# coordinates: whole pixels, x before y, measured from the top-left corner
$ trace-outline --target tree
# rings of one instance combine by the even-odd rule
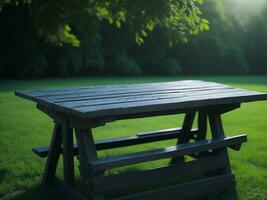
[[[201,18],[201,14],[200,6],[204,0],[135,0],[133,1],[127,0],[60,0],[56,1],[50,0],[0,0],[0,10],[11,9],[15,7],[23,7],[27,11],[28,22],[37,36],[43,38],[47,41],[60,46],[66,43],[70,43],[74,46],[80,46],[80,39],[76,33],[78,29],[81,32],[90,30],[88,37],[98,32],[99,21],[106,20],[120,29],[121,24],[127,22],[132,33],[134,33],[136,43],[140,44],[144,42],[144,38],[157,26],[163,27],[169,39],[169,44],[182,40],[186,42],[189,35],[195,35],[204,30],[209,30],[209,24],[208,20]],[[17,19],[18,24],[20,19]]]

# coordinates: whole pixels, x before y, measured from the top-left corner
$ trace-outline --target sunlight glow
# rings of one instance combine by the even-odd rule
[[[233,8],[238,12],[249,14],[255,15],[260,14],[260,13],[266,4],[267,1],[265,0],[228,0],[230,6],[234,6],[231,8]]]

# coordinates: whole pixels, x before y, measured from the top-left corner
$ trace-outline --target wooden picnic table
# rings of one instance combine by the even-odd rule
[[[54,120],[54,129],[50,145],[32,148],[34,152],[41,157],[47,157],[42,183],[54,183],[57,165],[60,154],[63,154],[64,174],[64,186],[70,194],[78,194],[74,188],[74,156],[78,156],[80,173],[83,184],[86,192],[82,198],[97,200],[102,199],[105,192],[121,189],[133,188],[165,182],[184,176],[198,175],[196,179],[173,185],[166,186],[115,198],[119,200],[147,199],[186,199],[202,194],[224,190],[228,190],[234,200],[236,195],[235,178],[232,172],[229,160],[227,148],[239,150],[242,143],[247,141],[246,135],[232,136],[225,136],[221,119],[221,115],[232,110],[239,108],[241,103],[262,100],[267,100],[267,94],[236,88],[218,83],[201,81],[177,81],[171,82],[119,85],[97,86],[60,89],[47,89],[16,91],[16,95],[36,102],[38,108]],[[184,121],[181,127],[136,134],[136,136],[98,140],[93,139],[92,128],[103,126],[108,122],[123,119],[137,118],[166,115],[170,114],[185,114]],[[98,158],[97,151],[164,140],[175,139],[178,145],[169,147],[119,155],[102,158]],[[128,172],[112,175],[105,175],[105,170],[167,158],[171,158],[170,165],[132,172]],[[211,137],[207,137],[207,125],[209,121],[211,131]],[[77,144],[73,144],[73,130],[75,130]],[[193,122],[197,118],[197,128],[193,128]],[[184,159],[185,155],[194,158],[189,161]]]

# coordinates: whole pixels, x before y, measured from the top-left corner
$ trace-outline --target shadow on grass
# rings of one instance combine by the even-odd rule
[[[184,176],[170,180],[158,183],[154,183],[154,184],[138,186],[133,188],[121,189],[105,193],[105,199],[111,199],[120,197],[140,192],[144,192],[156,189],[160,189],[166,187],[172,186],[185,183],[190,181],[194,181],[208,176],[204,175],[206,176],[200,175],[193,175],[191,176]],[[231,198],[230,193],[229,195],[228,191],[224,190],[224,191],[210,193],[210,194],[199,195],[193,198],[187,199],[190,200],[230,200]],[[140,169],[133,167],[129,167],[131,168],[126,168],[128,169],[122,172],[124,173],[136,172],[140,171]],[[164,194],[163,192],[164,197],[159,197],[159,199],[168,199],[168,193]],[[213,175],[215,176],[214,172],[211,172],[211,176]],[[179,199],[179,193],[177,193],[177,199]],[[189,187],[188,192],[193,192],[195,191],[191,191]],[[238,198],[234,199],[238,200]]]
[[[70,199],[68,195],[58,188],[59,187],[54,184],[48,185],[43,185],[39,185],[31,188],[24,191],[20,190],[7,195],[5,197],[1,198],[0,199],[1,200],[37,200],[35,199],[42,200],[63,200]],[[130,194],[137,192],[140,192],[166,186],[170,184],[174,184],[178,182],[181,182],[180,178],[179,180],[174,181],[166,183],[154,185],[155,186],[146,186],[141,188],[127,189],[109,192],[104,195],[105,199],[111,199],[115,197],[118,197]],[[221,192],[219,193],[215,193],[198,196],[194,198],[188,199],[189,200],[229,200],[230,196],[225,192]],[[77,182],[77,184],[80,192],[81,190],[82,192],[81,185],[81,181]],[[168,194],[166,193],[162,198],[164,198],[168,199]],[[179,198],[179,194],[177,194],[177,198]],[[193,192],[189,190],[188,192]],[[84,190],[83,193],[85,192]]]
[[[24,191],[22,190],[13,192],[13,193],[8,194],[0,199],[3,200],[38,200],[64,200],[65,198],[63,194],[55,187],[52,186],[54,185],[49,186],[45,186],[39,185]]]
[[[61,187],[57,183],[56,185],[57,181],[55,181],[55,184],[47,185],[42,185],[40,184],[26,190],[15,191],[1,198],[0,200],[37,200],[35,199],[42,200],[61,200],[70,199],[67,193],[63,191]],[[175,178],[171,180],[166,181],[149,185],[140,184],[140,186],[115,190],[115,191],[108,192],[104,194],[105,199],[110,199],[120,197],[139,192],[143,192],[155,189],[162,188],[183,183],[201,178],[205,177],[203,176],[197,175],[199,176],[190,176]],[[226,191],[222,191],[220,192],[207,194],[195,197],[189,199],[192,200],[231,200],[230,194]],[[84,188],[80,178],[75,180],[75,184],[80,192],[83,194],[86,192]],[[128,167],[127,170],[123,170],[119,173],[125,173],[136,172],[140,171],[140,169],[133,167]],[[3,177],[8,172],[4,170],[0,170],[0,177]],[[110,173],[110,171],[106,171],[105,174],[107,175],[111,175],[114,173]],[[166,199],[168,199],[168,195],[166,192]],[[179,199],[179,195],[177,192],[177,199]],[[188,192],[192,192],[189,187]],[[59,180],[58,177],[56,180]],[[238,200],[238,198],[234,199]]]
[[[39,184],[33,187],[23,190],[21,190],[15,191],[0,198],[0,200],[63,200],[70,199],[72,198],[68,198],[68,194],[62,191],[64,190],[60,187],[58,183],[59,178],[56,178],[55,182],[51,184],[47,185]],[[79,191],[81,191],[81,185],[82,185],[80,180],[76,180],[76,184]]]
[[[4,181],[8,174],[8,170],[6,169],[0,169],[0,184]]]
[[[170,186],[176,184],[171,184],[171,185],[164,183],[166,184],[160,184],[161,186],[160,188],[159,185],[155,186],[147,186],[140,188],[129,189],[123,190],[113,191],[106,194],[105,195],[106,199],[111,199],[124,196],[135,193],[149,191],[149,190],[158,189]],[[188,200],[230,200],[231,198],[228,192],[229,191],[222,191],[218,192],[213,192],[209,194],[199,195],[197,195],[193,198],[188,198]],[[160,196],[159,199],[168,199],[168,193],[166,192],[165,194],[163,193],[164,196]],[[191,191],[189,187],[188,192],[191,193],[195,191]],[[177,193],[177,199],[179,199],[179,193]],[[238,200],[238,198],[234,199],[237,200]]]

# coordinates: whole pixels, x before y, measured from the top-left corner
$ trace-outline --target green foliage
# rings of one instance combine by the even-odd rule
[[[3,9],[0,13],[0,78],[18,78],[62,76],[80,76],[104,74],[112,75],[116,74],[125,75],[171,75],[242,74],[267,74],[267,56],[266,52],[267,44],[266,40],[267,34],[266,22],[267,4],[261,8],[261,12],[249,17],[244,17],[245,12],[239,13],[234,10],[231,1],[206,0],[204,5],[202,0],[191,1],[187,0],[178,1],[170,0],[165,1],[159,0],[138,0],[130,3],[126,0],[97,0],[88,2],[84,0],[78,1],[66,1],[56,4],[51,1],[18,1],[14,0],[6,1],[0,0],[0,4]]]
[[[197,3],[202,5],[203,1],[182,1],[178,3],[177,2],[176,6],[171,5],[170,7],[170,11],[169,15],[170,17],[163,19],[162,20],[161,24],[166,30],[167,34],[169,37],[169,44],[173,46],[173,42],[177,42],[178,38],[182,40],[184,42],[188,42],[188,32],[192,35],[196,35],[200,33],[201,31],[210,29],[209,28],[209,24],[207,19],[201,19],[200,16],[202,13],[199,8],[196,2],[199,2]],[[184,12],[180,12],[180,10],[184,10]],[[190,10],[187,9],[190,8]]]
[[[57,31],[53,34],[48,34],[46,40],[47,41],[48,41],[59,46],[63,46],[63,44],[71,43],[74,47],[78,47],[80,46],[80,42],[77,38],[72,32],[71,34],[71,29],[69,25],[66,24],[62,26],[59,26]]]
[[[133,1],[125,0],[93,0],[95,1],[87,0],[74,1],[70,0],[57,2],[50,1],[12,0],[0,0],[0,8],[4,9],[7,7],[21,6],[27,8],[28,22],[32,24],[33,31],[37,31],[38,35],[44,37],[48,41],[60,46],[66,43],[70,43],[74,46],[80,46],[80,41],[71,27],[75,27],[81,21],[86,21],[88,22],[105,20],[119,28],[126,22],[130,25],[130,29],[135,35],[135,41],[139,44],[143,43],[145,37],[152,31],[155,26],[160,26],[165,29],[169,38],[171,43],[178,40],[187,41],[187,35],[188,31],[193,32],[195,34],[208,29],[208,25],[207,20],[200,17],[202,13],[198,7],[203,3],[203,0],[184,0],[180,1],[176,0],[152,0],[137,0]],[[80,26],[81,31],[88,28],[85,26]],[[94,31],[92,26],[92,32]]]
[[[179,61],[183,69],[183,74],[193,74],[197,75],[202,74],[248,74],[250,71],[245,51],[242,45],[242,41],[249,39],[240,37],[240,31],[237,21],[230,15],[226,12],[226,8],[223,1],[210,0],[206,2],[205,7],[203,7],[203,12],[205,13],[205,17],[209,19],[210,30],[206,33],[202,33],[193,38],[186,44],[175,45],[173,50],[171,50],[172,57]]]

